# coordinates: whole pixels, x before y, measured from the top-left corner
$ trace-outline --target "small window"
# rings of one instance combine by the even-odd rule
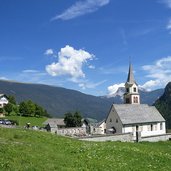
[[[118,123],[118,119],[116,119],[116,123]]]
[[[112,122],[112,119],[110,117],[110,122]]]
[[[126,88],[126,92],[129,92],[129,88]]]
[[[134,90],[135,93],[136,91],[136,87],[135,86],[133,90]]]
[[[160,130],[164,129],[163,128],[163,124],[161,122],[160,124]]]
[[[153,124],[151,124],[151,131],[153,131]]]
[[[136,97],[133,98],[134,103],[136,103]]]

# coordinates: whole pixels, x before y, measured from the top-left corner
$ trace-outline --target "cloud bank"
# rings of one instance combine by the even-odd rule
[[[63,49],[62,47],[59,53],[58,51],[58,61],[46,66],[46,71],[52,76],[59,76],[63,75],[68,76],[73,80],[77,80],[79,78],[84,78],[85,76],[85,74],[82,69],[84,63],[85,63],[89,60],[93,60],[94,56],[94,55],[82,49],[77,50],[72,47],[68,45],[66,45]]]
[[[116,84],[112,85],[107,88],[108,91],[108,95],[111,96],[116,93],[119,87],[124,87],[125,85],[125,83],[119,83],[121,84]]]
[[[151,79],[144,84],[141,87],[147,90],[150,90],[155,88],[167,86],[166,85],[170,80],[171,82],[171,56],[167,56],[169,57],[162,58],[158,60],[152,65],[146,65],[141,68],[148,73],[146,77],[149,78]]]
[[[83,15],[97,11],[100,7],[107,5],[110,1],[111,0],[86,0],[82,1],[84,0],[76,2],[74,5],[73,5],[64,11],[63,13],[52,18],[52,20],[56,20],[60,19],[65,20],[69,20]]]

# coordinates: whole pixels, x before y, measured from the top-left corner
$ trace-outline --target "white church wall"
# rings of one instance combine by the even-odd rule
[[[112,130],[113,126],[115,128],[116,132],[114,133],[122,133],[122,124],[116,112],[112,106],[110,113],[109,111],[109,114],[106,120],[106,132],[109,133],[113,133],[109,130]]]
[[[138,125],[138,132],[140,132],[142,137],[150,136],[155,135],[159,135],[164,134],[166,133],[165,122],[161,122],[163,123],[155,123],[142,125]],[[136,125],[131,125],[133,126],[126,126],[122,129],[123,133],[128,133],[132,132],[135,137],[136,135]]]

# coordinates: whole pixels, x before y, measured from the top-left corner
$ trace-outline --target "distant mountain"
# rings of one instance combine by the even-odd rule
[[[113,102],[114,103],[123,103],[122,96],[124,89],[119,89],[117,92],[116,96],[114,97],[109,98],[105,96],[103,97],[99,97],[85,94],[78,91],[52,86],[40,84],[30,84],[20,83],[8,81],[4,81],[0,80],[0,94],[13,95],[16,99],[18,103],[22,101],[30,99],[34,102],[40,105],[46,109],[52,116],[61,117],[67,112],[71,111],[80,111],[84,117],[88,117],[98,119],[96,120],[101,120],[105,118]],[[141,98],[141,102],[144,103],[152,104],[162,95],[163,91],[163,89],[159,89],[151,92],[141,92],[140,90]]]
[[[107,114],[112,103],[110,100],[99,97],[84,94],[78,91],[57,87],[39,84],[29,84],[21,83],[6,81],[0,81],[0,94],[13,95],[16,99],[18,103],[22,101],[30,99],[34,102],[40,105],[46,109],[52,116],[61,117],[67,112],[71,111],[80,111],[83,115],[84,117],[88,117],[95,118],[99,120],[101,120],[105,118]]]
[[[164,89],[159,89],[152,91],[147,91],[143,89],[139,89],[140,97],[140,102],[143,104],[147,104],[151,105],[154,104],[157,99],[164,93]],[[112,95],[108,96],[106,96],[104,97],[110,99],[110,101],[111,101],[118,104],[123,103],[123,95],[125,92],[125,88],[123,87],[119,87],[117,91]]]
[[[164,92],[164,94],[156,101],[154,105],[156,106],[156,107],[160,112],[166,120],[166,127],[170,129],[171,129],[171,82],[169,82],[166,86]]]

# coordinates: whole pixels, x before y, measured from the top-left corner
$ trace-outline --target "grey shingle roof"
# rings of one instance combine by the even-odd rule
[[[165,120],[162,116],[154,106],[149,106],[146,104],[113,104],[113,106],[117,113],[120,118],[121,122],[124,124],[129,124],[142,123],[159,122],[165,121]]]
[[[60,126],[65,126],[64,119],[58,118],[52,118],[48,119],[42,124],[47,125],[47,124]]]

